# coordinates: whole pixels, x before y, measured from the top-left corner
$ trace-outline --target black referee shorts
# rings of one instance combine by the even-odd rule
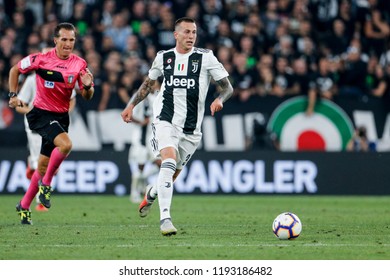
[[[57,113],[44,110],[35,107],[26,115],[28,122],[29,126],[31,130],[37,132],[42,138],[42,142],[41,149],[40,153],[48,157],[50,157],[52,151],[55,147],[54,143],[54,139],[60,134],[64,132],[68,133],[69,123],[69,116],[68,112],[64,113]]]

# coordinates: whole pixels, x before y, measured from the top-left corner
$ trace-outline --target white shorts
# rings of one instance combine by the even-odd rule
[[[152,128],[153,136],[151,140],[152,149],[156,157],[160,155],[161,150],[167,147],[171,147],[175,148],[176,152],[177,160],[176,158],[177,165],[177,169],[181,169],[185,166],[192,156],[198,147],[200,143],[202,135],[196,135],[184,134],[181,130],[170,123],[166,121],[159,121],[159,120],[152,123]]]

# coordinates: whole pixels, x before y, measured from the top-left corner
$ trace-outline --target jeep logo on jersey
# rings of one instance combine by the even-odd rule
[[[337,105],[331,101],[322,99],[317,101],[313,115],[307,116],[305,112],[308,102],[306,97],[296,97],[288,100],[279,105],[274,111],[271,116],[267,126],[268,130],[273,132],[278,136],[281,151],[302,151],[306,150],[329,151],[339,151],[344,150],[353,133],[353,123],[345,112]]]
[[[166,81],[166,85],[170,87],[181,88],[185,88],[189,89],[194,88],[196,83],[195,79],[188,79],[184,77],[180,76],[170,76],[170,79]]]

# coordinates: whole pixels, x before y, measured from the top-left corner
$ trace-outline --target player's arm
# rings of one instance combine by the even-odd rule
[[[18,99],[16,95],[17,93],[18,87],[18,83],[20,72],[17,64],[16,64],[10,69],[9,74],[9,97],[10,97],[9,101],[9,105],[11,108],[15,108],[19,106],[23,106],[23,105],[22,101]]]
[[[83,98],[87,100],[91,100],[93,96],[94,92],[93,81],[93,76],[89,69],[87,67],[84,72],[83,70],[81,73],[81,80],[83,85],[83,89],[81,90],[81,94]]]
[[[127,106],[131,105],[130,106],[134,107],[139,103],[146,98],[149,93],[153,91],[153,87],[155,83],[155,80],[153,80],[148,77],[147,77],[141,85],[137,91],[131,98],[129,103]]]
[[[86,90],[85,85],[81,93],[82,97],[86,100],[91,100],[94,94],[94,89],[91,85],[91,87],[87,89]]]
[[[233,88],[228,78],[226,77],[222,79],[215,82],[217,83],[219,90],[219,94],[217,97],[213,102],[210,107],[212,117],[213,115],[214,117],[214,113],[220,111],[223,107],[223,103],[229,99],[232,96],[233,92]]]
[[[32,80],[32,79],[27,78],[24,82],[23,86],[21,87],[17,98],[21,101],[23,106],[19,106],[15,107],[15,111],[22,114],[27,114],[31,109],[30,105],[29,107],[28,104],[30,102],[26,101],[26,94],[30,96],[32,96],[33,93],[30,92],[36,88],[35,80],[35,78],[33,83]]]
[[[35,96],[36,88],[36,74],[34,73],[35,74],[30,74],[24,81],[22,87],[21,85],[18,95],[18,99],[22,100],[23,106],[24,107],[19,106],[15,108],[16,112],[23,114],[24,114],[28,113],[31,109],[32,108],[33,100]]]
[[[220,89],[220,93],[218,97],[223,103],[231,97],[233,93],[233,88],[228,78],[226,77],[218,81],[216,81]]]
[[[130,122],[132,119],[132,112],[134,107],[147,97],[148,94],[153,91],[153,87],[156,81],[157,80],[153,80],[148,77],[144,80],[144,81],[139,88],[136,93],[134,93],[126,107],[122,112],[121,114],[122,118],[125,122]]]

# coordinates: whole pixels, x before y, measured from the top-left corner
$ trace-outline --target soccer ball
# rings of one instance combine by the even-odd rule
[[[302,224],[298,216],[290,212],[284,212],[277,216],[274,221],[272,226],[274,234],[280,239],[282,240],[293,239],[297,238],[300,234],[302,229]]]

